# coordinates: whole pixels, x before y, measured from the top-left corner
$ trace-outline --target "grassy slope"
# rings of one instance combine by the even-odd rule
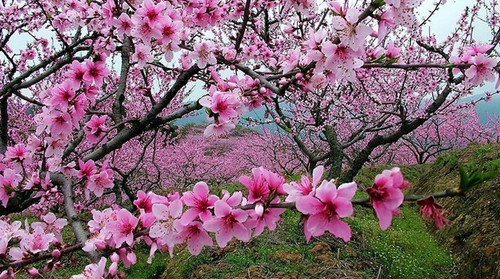
[[[452,251],[457,261],[457,271],[460,278],[500,278],[500,268],[499,264],[500,258],[500,175],[496,178],[478,185],[469,191],[465,197],[446,198],[439,201],[448,212],[447,216],[450,220],[449,224],[442,230],[436,231],[430,226],[442,243]],[[490,145],[472,145],[465,149],[449,153],[439,158],[430,166],[430,170],[422,175],[417,184],[417,191],[428,192],[437,191],[456,186],[460,181],[457,168],[459,164],[470,170],[476,167],[485,170],[500,169],[500,143]]]

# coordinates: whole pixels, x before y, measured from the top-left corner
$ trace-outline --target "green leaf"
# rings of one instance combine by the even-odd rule
[[[379,7],[381,7],[386,4],[384,0],[375,0],[372,2],[374,6],[378,8]]]
[[[387,59],[386,63],[388,64],[392,64],[396,63],[399,59],[399,57],[394,57],[396,58]]]
[[[460,188],[462,191],[466,191],[473,187],[493,178],[494,178],[500,174],[500,171],[496,171],[482,172],[479,167],[476,167],[469,173],[465,170],[463,166],[459,165],[458,168],[460,175]]]
[[[466,187],[468,184],[469,178],[467,173],[464,168],[460,165],[459,164],[458,168],[460,175],[460,189],[464,190],[463,191],[467,190]]]
[[[209,108],[207,106],[206,111],[209,117],[213,117],[214,115],[213,111]]]
[[[10,195],[11,193],[16,192],[16,189],[11,187],[7,186],[4,185],[4,189],[6,193]]]
[[[376,59],[371,62],[375,63],[381,63],[386,59],[386,55],[384,54],[382,55]]]

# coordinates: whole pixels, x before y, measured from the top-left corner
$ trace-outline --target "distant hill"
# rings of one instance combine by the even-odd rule
[[[481,123],[484,124],[487,122],[488,118],[489,115],[496,116],[500,116],[500,95],[494,95],[491,100],[487,102],[480,102],[477,106],[476,110],[480,119]]]

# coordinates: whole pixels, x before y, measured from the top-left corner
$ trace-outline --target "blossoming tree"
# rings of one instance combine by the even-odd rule
[[[492,28],[492,40],[478,43],[472,35],[472,24],[479,17],[494,28],[498,21],[497,2],[479,1],[462,15],[453,34],[439,46],[433,36],[424,36],[414,13],[421,0],[377,0],[352,3],[302,1],[246,0],[114,1],[44,0],[8,1],[0,2],[0,151],[2,155],[0,169],[0,256],[0,278],[13,278],[21,268],[34,276],[57,269],[61,265],[60,258],[82,248],[88,255],[90,263],[77,278],[119,277],[118,267],[136,264],[135,244],[142,242],[151,247],[151,258],[157,250],[172,252],[175,246],[185,243],[193,255],[199,254],[203,247],[213,245],[213,235],[218,246],[223,247],[232,239],[247,241],[266,229],[273,230],[285,209],[296,209],[304,215],[304,232],[307,240],[328,232],[348,242],[352,232],[343,219],[353,215],[353,205],[372,206],[383,230],[387,229],[403,201],[420,203],[423,215],[432,217],[439,226],[445,222],[435,198],[462,194],[478,179],[463,178],[463,187],[423,196],[403,195],[402,189],[408,186],[398,168],[387,170],[377,176],[365,199],[354,199],[357,186],[352,178],[377,148],[395,142],[438,114],[446,114],[448,107],[474,87],[493,80],[498,69],[495,49],[500,39],[500,31]],[[148,190],[161,189],[162,181],[154,173],[160,170],[157,150],[173,135],[173,121],[203,108],[211,122],[204,131],[206,137],[220,136],[233,129],[243,112],[265,106],[275,122],[288,132],[307,158],[312,177],[304,176],[300,181],[286,183],[281,175],[261,167],[252,169],[252,177],[242,176],[239,180],[248,190],[248,194],[223,192],[222,196],[214,196],[205,182],[196,182],[192,191],[159,195]],[[9,220],[10,214],[30,210],[41,219],[30,224]],[[74,233],[74,243],[63,243],[61,229],[70,224]],[[322,177],[324,167],[315,165],[323,161],[329,168],[329,177],[340,177],[341,185]],[[92,209],[92,219],[84,224],[78,214]],[[36,261],[47,261],[43,272],[30,266]],[[323,152],[315,139],[326,138],[327,151]],[[342,151],[351,146],[357,147],[349,157]],[[51,211],[62,206],[64,214],[58,217]],[[349,159],[349,167],[342,173],[344,158]],[[130,203],[114,202],[123,195]],[[141,171],[146,161],[152,170]]]

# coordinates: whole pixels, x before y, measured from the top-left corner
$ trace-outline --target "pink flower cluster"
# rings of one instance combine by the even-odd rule
[[[421,206],[420,214],[425,218],[431,219],[436,225],[439,229],[443,228],[445,224],[449,222],[449,220],[442,215],[446,212],[444,211],[442,206],[436,203],[434,198],[431,195],[430,197],[417,201],[417,205]]]
[[[226,247],[232,239],[246,242],[262,233],[266,228],[271,231],[275,230],[282,214],[288,208],[295,208],[303,215],[305,240],[323,235],[327,231],[347,242],[351,237],[351,228],[342,218],[351,218],[353,214],[353,198],[358,187],[354,182],[342,184],[338,187],[332,181],[322,180],[323,166],[314,169],[312,177],[304,176],[297,182],[285,183],[285,179],[280,175],[260,167],[252,169],[252,176],[241,176],[239,180],[248,191],[248,195],[244,197],[242,192],[237,191],[232,194],[223,189],[221,197],[211,194],[208,185],[204,182],[197,182],[192,191],[163,196],[150,192],[139,191],[133,203],[137,210],[135,213],[116,205],[102,210],[92,210],[92,218],[88,223],[90,237],[82,249],[87,252],[98,251],[111,251],[111,264],[106,268],[107,258],[103,257],[98,262],[88,265],[82,273],[72,278],[103,278],[107,276],[118,276],[119,263],[127,267],[136,264],[137,259],[134,248],[139,242],[143,242],[150,247],[149,263],[157,251],[169,252],[172,257],[176,245],[186,243],[191,254],[198,255],[204,247],[214,245],[210,232],[215,235],[215,241],[219,247]],[[54,260],[49,262],[44,269],[55,269],[60,267],[58,260],[64,247],[62,242],[61,231],[68,222],[52,213],[40,217],[42,221],[26,224],[25,229],[21,229],[21,222],[16,221],[11,224],[0,220],[0,254],[9,256],[10,260],[21,261],[40,253],[51,253]],[[397,167],[376,176],[373,188],[367,189],[382,229],[387,229],[404,198],[401,189],[409,186]],[[438,226],[442,226],[446,221],[441,214],[442,207],[434,203],[432,197],[418,202],[422,207],[422,214],[435,220]],[[79,171],[74,171],[76,177],[92,180],[94,176],[108,173],[105,163],[99,171],[94,162],[90,160],[86,162],[79,161]],[[39,274],[37,269],[29,268],[29,274]],[[86,186],[97,195],[99,190]],[[10,276],[6,270],[5,276]]]
[[[110,189],[114,187],[113,178],[113,171],[108,167],[108,163],[106,160],[99,169],[96,165],[93,160],[89,160],[85,162],[79,159],[79,168],[78,172],[71,172],[77,177],[86,180],[85,189],[85,195],[86,199],[90,199],[90,193],[92,193],[97,197],[101,197],[106,189]]]
[[[368,193],[372,202],[373,207],[379,220],[380,227],[385,231],[391,224],[393,217],[399,214],[399,208],[404,200],[404,196],[402,189],[410,188],[410,184],[404,180],[403,176],[399,168],[395,167],[390,170],[385,170],[380,174],[375,177],[375,181],[373,186],[367,190]]]
[[[235,128],[235,125],[238,121],[238,116],[244,113],[244,107],[236,90],[220,91],[211,86],[210,95],[202,98],[198,101],[201,105],[207,108],[209,117],[214,119],[214,123],[209,125],[205,130],[204,135],[207,137],[214,136],[218,137],[227,133],[231,130]]]
[[[62,218],[57,218],[53,213],[49,213],[41,217],[41,222],[33,222],[30,227],[27,221],[23,230],[21,221],[15,221],[10,224],[4,221],[0,220],[0,255],[4,258],[8,257],[12,260],[17,261],[25,260],[49,250],[52,250],[52,254],[56,260],[60,255],[60,250],[63,244],[61,234],[62,230],[67,224],[67,220]],[[43,269],[54,269],[60,267],[60,265],[54,265],[54,261],[49,261]],[[10,270],[5,270],[0,273],[0,278],[12,278],[10,274]],[[28,273],[38,273],[36,269],[32,268]]]
[[[496,59],[488,56],[487,53],[494,45],[476,45],[478,46],[466,47],[463,55],[459,57],[454,56],[449,59],[456,64],[472,64],[465,72],[466,82],[471,85],[480,85],[487,81],[491,82],[495,80],[495,72],[494,68],[497,63]],[[460,73],[460,69],[455,68],[453,69],[454,75]],[[500,83],[500,72],[499,75],[499,80],[495,87],[498,87]]]
[[[213,246],[209,232],[214,233],[218,247],[225,247],[232,238],[245,242],[250,240],[251,236],[258,236],[267,228],[271,231],[275,229],[285,208],[275,208],[280,202],[280,196],[287,194],[284,188],[284,178],[277,174],[262,168],[254,168],[252,177],[244,176],[240,177],[240,181],[249,191],[248,198],[244,198],[241,192],[229,193],[224,190],[221,198],[210,194],[208,185],[203,182],[196,183],[192,191],[183,192],[182,196],[176,193],[165,197],[151,193],[139,192],[134,204],[139,210],[138,218],[125,209],[116,207],[101,211],[92,210],[93,219],[88,223],[92,236],[84,247],[85,251],[116,249],[118,257],[126,267],[135,263],[136,259],[132,248],[137,241],[141,240],[151,247],[150,261],[157,250],[167,251],[172,255],[174,246],[186,242],[188,249],[193,255],[199,254],[204,246]],[[329,231],[336,236],[348,241],[351,234],[349,226],[339,219],[351,216],[353,211],[351,200],[356,190],[356,183],[343,184],[337,189],[333,182],[325,180],[318,188],[306,195],[298,197],[296,204],[298,210],[303,213],[306,219],[305,228],[306,239],[322,235],[325,231]],[[321,179],[322,166],[315,171],[315,180]],[[294,188],[297,183],[293,183],[286,188]],[[307,183],[308,178],[304,177],[301,183]],[[250,209],[244,209],[250,205]],[[188,208],[183,212],[184,207]]]

